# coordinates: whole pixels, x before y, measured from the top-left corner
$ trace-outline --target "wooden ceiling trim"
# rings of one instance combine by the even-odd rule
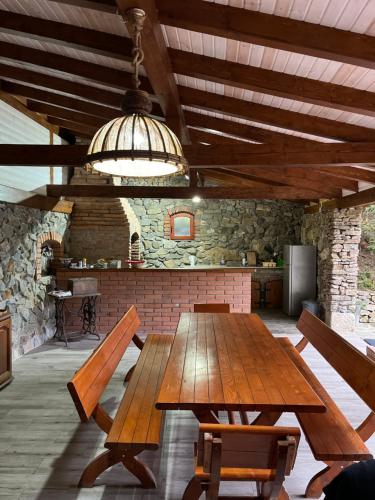
[[[204,170],[203,168],[200,172],[202,173],[205,179],[213,180],[219,184],[224,185],[240,187],[258,188],[266,188],[269,184],[258,179],[254,180],[244,178],[234,175],[223,172],[219,170],[210,169]]]
[[[78,76],[100,83],[109,85],[113,87],[125,90],[132,86],[131,74],[127,72],[108,67],[53,53],[6,42],[0,41],[0,56],[15,61],[20,61],[37,66],[59,71],[71,75]],[[147,78],[140,76],[142,88],[148,92],[153,93],[152,88]]]
[[[191,77],[258,92],[327,107],[370,116],[375,116],[375,93],[335,84],[296,76],[210,57],[169,48],[169,52],[175,73]]]
[[[161,106],[168,126],[172,129],[183,143],[189,142],[189,134],[185,122],[184,114],[181,106],[178,92],[168,52],[158,17],[158,13],[155,6],[154,0],[116,0],[119,11],[123,17],[128,9],[136,7],[142,9],[147,13],[142,32],[142,47],[144,54],[144,58],[143,65],[155,94],[159,97]]]
[[[126,198],[189,199],[194,195],[198,195],[205,199],[316,199],[311,197],[312,193],[308,190],[302,190],[289,187],[271,186],[264,188],[223,187],[198,188],[183,187],[127,186],[77,185],[47,185],[47,192],[48,196],[58,197],[62,196],[75,197],[91,197],[100,198],[104,197],[115,198],[122,197]]]
[[[229,168],[239,166],[244,168],[255,166],[263,166],[271,169],[288,166],[302,166],[325,165],[345,165],[349,162],[358,165],[362,164],[367,165],[375,162],[375,143],[347,143],[323,144],[319,143],[315,145],[309,143],[305,145],[275,144],[227,144],[210,146],[190,145],[185,145],[184,149],[185,155],[191,167],[200,168]],[[83,164],[86,152],[79,147],[35,145],[20,145],[0,144],[0,165],[74,165]]]
[[[239,99],[199,90],[183,86],[179,86],[180,97],[182,104],[222,113],[257,122],[322,137],[345,141],[370,141],[375,140],[375,130],[346,123],[310,115],[284,110],[280,108],[253,103]]]
[[[229,134],[260,143],[279,142],[297,143],[316,142],[303,138],[261,128],[229,120],[217,118],[212,116],[196,112],[185,110],[185,115],[188,125],[199,127],[207,131],[212,130]]]
[[[58,91],[63,93],[68,94],[99,103],[118,109],[120,108],[123,95],[119,93],[109,91],[69,80],[32,71],[4,64],[0,64],[0,78],[4,78],[14,80],[20,82]],[[153,113],[161,116],[161,110],[158,103],[153,103]]]
[[[320,25],[250,10],[237,8],[199,0],[156,0],[160,20],[162,24],[236,40],[268,47],[285,50],[373,69],[375,68],[375,37],[337,29]]]
[[[59,22],[1,10],[0,13],[0,31],[9,31],[18,35],[24,36],[61,44],[68,47],[72,47],[91,52],[116,58],[127,61],[131,60],[132,42],[125,36],[121,36]]]

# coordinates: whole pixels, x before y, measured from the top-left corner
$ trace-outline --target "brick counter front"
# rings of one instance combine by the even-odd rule
[[[100,333],[108,332],[132,304],[136,304],[142,323],[140,333],[157,332],[174,332],[181,312],[192,312],[194,303],[215,303],[225,302],[230,304],[232,312],[250,312],[251,304],[251,269],[225,269],[186,270],[142,269],[100,270],[57,270],[57,287],[65,289],[69,278],[76,277],[94,277],[98,279],[98,291],[101,295],[97,302],[97,328]],[[79,317],[66,315],[66,330],[79,328],[81,323]],[[69,308],[73,311],[78,310],[79,304],[78,299],[76,304],[69,300]]]

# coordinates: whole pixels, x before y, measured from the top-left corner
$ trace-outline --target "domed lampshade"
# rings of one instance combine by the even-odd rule
[[[146,114],[140,113],[133,113],[113,120],[101,127],[95,135],[90,145],[86,159],[86,165],[100,172],[117,176],[136,177],[149,177],[170,175],[177,172],[184,172],[187,164],[182,151],[181,145],[177,137],[164,123],[154,119]]]

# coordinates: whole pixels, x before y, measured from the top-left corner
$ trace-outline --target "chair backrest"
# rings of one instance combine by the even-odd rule
[[[221,439],[221,458],[220,463],[222,468],[235,468],[239,469],[243,468],[262,469],[277,469],[280,456],[279,449],[281,443],[287,443],[288,448],[284,474],[289,475],[293,467],[300,437],[300,429],[293,427],[259,426],[212,424],[202,424],[199,426],[200,436],[198,458],[205,471],[209,472],[210,462],[210,442],[212,442],[210,436]]]
[[[305,309],[301,315],[297,324],[298,328],[305,337],[320,353],[341,376],[373,411],[375,411],[375,366],[374,362],[356,348],[315,316]]]
[[[140,320],[134,305],[130,308],[107,335],[98,347],[75,374],[67,386],[82,422],[86,422],[91,416],[122,357],[126,349],[140,325]]]
[[[211,303],[213,304],[194,304],[194,312],[205,313],[230,313],[230,305],[225,303],[215,303],[217,304]]]

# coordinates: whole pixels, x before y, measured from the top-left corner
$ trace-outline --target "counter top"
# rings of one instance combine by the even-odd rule
[[[113,268],[102,269],[96,268],[92,269],[78,268],[58,268],[57,272],[83,272],[87,273],[94,272],[148,272],[175,272],[179,271],[184,272],[205,272],[209,271],[222,272],[255,272],[258,270],[264,270],[271,271],[284,269],[281,267],[274,267],[274,268],[259,266],[255,267],[245,266],[247,267],[237,266],[232,266],[198,265],[193,267],[185,266],[187,267],[165,268],[119,268],[121,269]]]

